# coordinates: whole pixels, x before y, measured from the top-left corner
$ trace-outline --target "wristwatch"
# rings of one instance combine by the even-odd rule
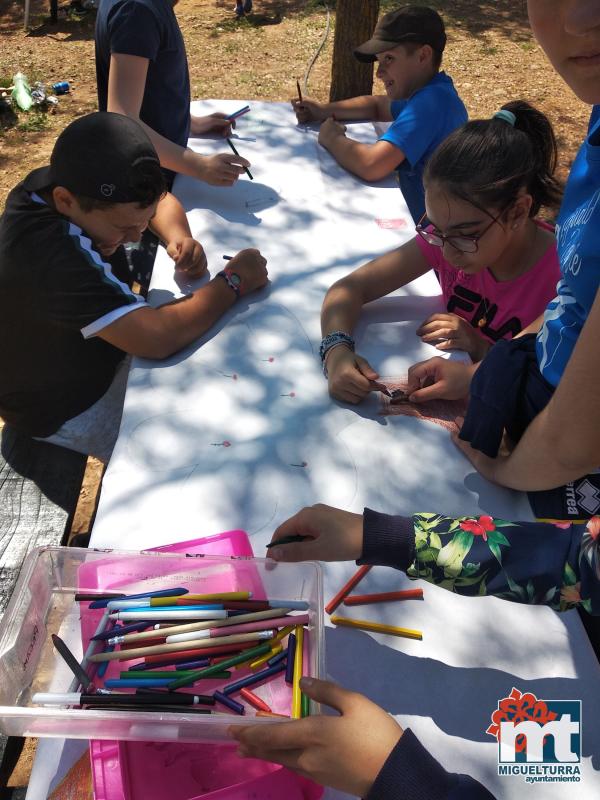
[[[232,269],[228,267],[216,274],[223,278],[228,285],[235,293],[237,297],[241,297],[241,288],[242,280],[239,274]]]

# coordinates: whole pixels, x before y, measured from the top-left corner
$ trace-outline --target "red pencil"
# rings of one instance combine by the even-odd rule
[[[351,591],[362,579],[368,572],[371,569],[371,565],[362,565],[355,574],[329,602],[325,607],[326,613],[331,614]]]
[[[366,604],[377,603],[410,599],[423,599],[423,590],[419,588],[393,592],[377,593],[362,595],[350,595],[343,600],[343,604],[347,606],[353,606]]]
[[[228,645],[223,645],[212,647],[183,650],[169,654],[179,660],[184,657],[188,658],[192,660],[206,656],[227,653],[232,653],[241,652],[246,649],[245,644],[250,644],[256,648],[256,642],[250,643],[240,643]],[[146,664],[151,664],[157,661],[165,661],[165,653],[161,654],[147,656],[143,659]]]

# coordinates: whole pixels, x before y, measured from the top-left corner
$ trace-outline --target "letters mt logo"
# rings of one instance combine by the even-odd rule
[[[491,715],[492,724],[485,731],[498,740],[498,771],[500,775],[524,775],[527,782],[558,781],[578,782],[580,774],[581,748],[581,700],[539,700],[533,693],[522,693],[514,687],[509,696],[499,701],[497,709]]]

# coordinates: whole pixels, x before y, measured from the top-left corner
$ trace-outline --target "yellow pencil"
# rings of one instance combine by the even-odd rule
[[[350,627],[368,631],[400,636],[413,639],[422,640],[423,636],[421,631],[403,628],[385,624],[347,618],[336,615],[331,615],[331,621],[336,625]]]
[[[294,659],[294,666],[292,690],[292,719],[301,719],[301,690],[299,685],[303,670],[303,642],[304,630],[303,626],[295,626],[296,643],[296,647]]]
[[[280,642],[288,635],[294,630],[294,626],[290,625],[283,628],[273,637],[268,642],[274,646],[274,645]]]

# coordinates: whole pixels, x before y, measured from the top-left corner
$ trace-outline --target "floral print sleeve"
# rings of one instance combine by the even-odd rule
[[[379,563],[403,569],[409,577],[423,579],[461,595],[476,596],[492,595],[515,602],[548,605],[559,612],[580,605],[591,614],[600,614],[600,517],[594,517],[585,524],[509,522],[488,516],[452,518],[432,513],[418,513],[409,518],[388,516],[365,509],[363,556],[359,563]]]

